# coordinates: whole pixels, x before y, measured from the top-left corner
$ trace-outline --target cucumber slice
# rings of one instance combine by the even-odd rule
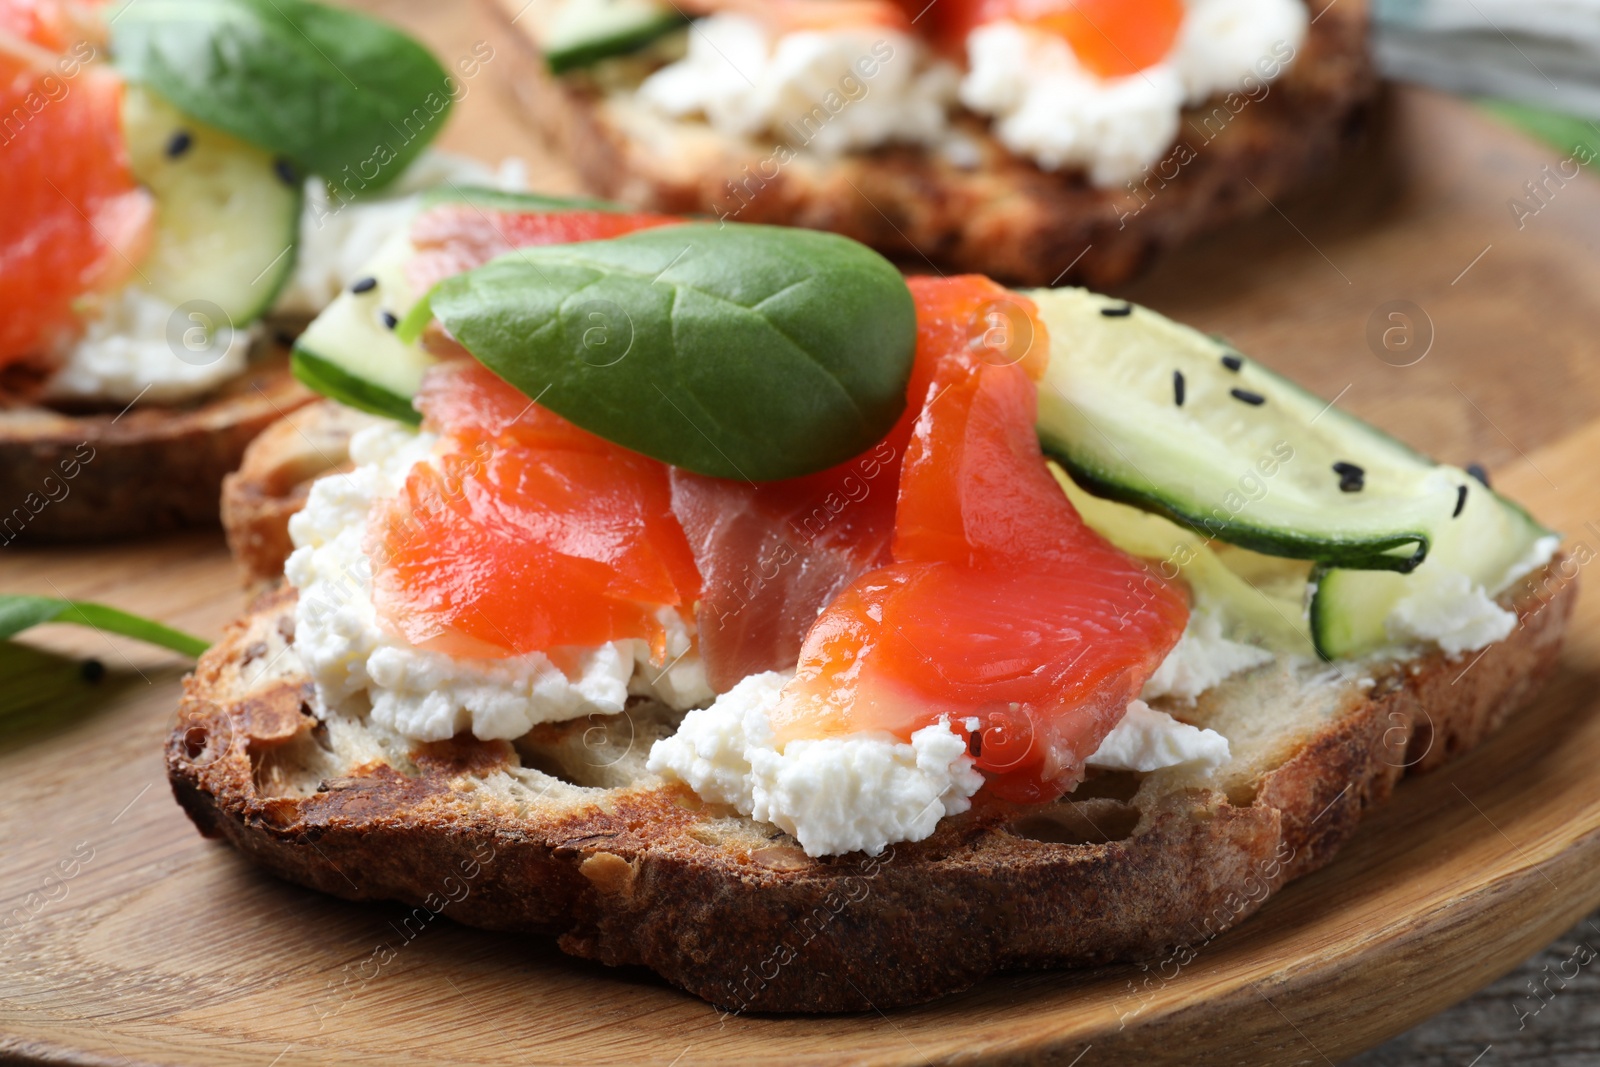
[[[689,21],[673,4],[655,0],[565,0],[551,17],[541,37],[544,58],[552,73],[559,74],[590,65],[604,58],[635,52]]]
[[[1054,463],[1050,467],[1072,504],[1090,527],[1125,552],[1149,561],[1153,572],[1166,579],[1181,578],[1190,588],[1195,610],[1213,610],[1228,622],[1232,638],[1258,644],[1279,652],[1308,656],[1314,653],[1303,602],[1310,564],[1236,549],[1219,554],[1203,537],[1156,514],[1087,493]]]
[[[185,116],[149,90],[130,84],[123,93],[122,120],[133,174],[153,192],[157,212],[152,247],[139,265],[140,277],[152,292],[175,305],[204,300],[219,306],[235,328],[244,326],[264,315],[293,271],[303,193],[300,181],[262,150]]]
[[[1454,572],[1491,595],[1500,592],[1553,535],[1523,510],[1457,468],[1444,466],[1240,355],[1230,346],[1143,309],[1080,290],[1032,292],[1051,334],[1052,360],[1039,392],[1039,433],[1043,447],[1088,491],[1157,513],[1208,537],[1268,555],[1316,560],[1309,628],[1318,653],[1329,659],[1367,654],[1391,643],[1389,615],[1401,599]],[[1359,490],[1346,492],[1336,465],[1360,467]],[[1181,405],[1175,373],[1183,375]]]
[[[402,318],[417,299],[405,277],[404,265],[416,252],[409,238],[409,223],[380,246],[361,274],[375,283],[359,292],[347,288],[317,316],[295,342],[290,361],[294,375],[309,387],[352,407],[414,424],[421,420],[410,404],[426,368],[435,360],[417,344],[401,341],[383,319],[385,313]]]
[[[295,343],[290,362],[295,376],[308,387],[357,409],[415,424],[421,419],[410,403],[426,370],[435,359],[418,344],[405,340],[384,319],[385,314],[404,320],[425,293],[414,293],[406,279],[405,265],[415,253],[408,222],[375,252],[361,274],[375,284],[343,292],[308,326]],[[555,212],[577,210],[619,211],[618,206],[602,201],[453,186],[420,196],[417,210],[441,203],[467,204],[488,211]]]
[[[1455,487],[1425,481],[1433,462],[1217,341],[1143,308],[1077,289],[1032,292],[1051,334],[1052,360],[1039,392],[1039,432],[1043,448],[1090,491],[1157,512],[1204,535],[1272,555],[1310,559],[1354,569],[1411,570],[1425,558],[1433,531],[1448,521],[1455,504]],[[1344,492],[1334,464],[1352,464],[1365,471],[1362,491]],[[1182,374],[1183,403],[1179,405],[1176,375]]]
[[[1429,475],[1443,486],[1467,488],[1460,514],[1435,532],[1428,558],[1412,574],[1338,569],[1321,564],[1311,574],[1315,589],[1310,609],[1311,630],[1319,653],[1326,659],[1354,657],[1374,651],[1394,642],[1389,620],[1394,607],[1409,594],[1434,588],[1436,581],[1454,570],[1492,597],[1504,590],[1556,545],[1556,535],[1533,519],[1524,509],[1482,485],[1463,470],[1440,466]]]

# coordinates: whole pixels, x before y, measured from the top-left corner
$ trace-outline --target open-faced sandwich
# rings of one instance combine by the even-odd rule
[[[1112,285],[1127,279],[1157,251],[1268,205],[1324,170],[1359,136],[1376,84],[1366,48],[1366,3],[1293,0],[642,0],[492,0],[532,48],[521,84],[529,116],[541,124],[594,192],[644,209],[828,229],[859,239],[912,268],[975,271],[1015,283]]]
[[[300,339],[331,394],[374,414],[345,414],[348,464],[314,481],[290,523],[286,583],[263,595],[196,667],[165,752],[175,795],[197,825],[283,877],[351,899],[394,899],[474,925],[557,935],[565,951],[615,964],[643,964],[697,995],[734,1010],[831,1011],[908,1004],[962,988],[995,971],[1155,956],[1203,941],[1245,917],[1284,882],[1320,867],[1409,768],[1428,769],[1486,737],[1553,668],[1574,594],[1553,534],[1471,472],[1436,463],[1219,342],[1145,309],[1074,288],[1013,293],[980,276],[910,278],[855,241],[809,230],[677,221],[493,193],[427,204],[371,267],[381,295],[344,295]],[[356,310],[380,299],[401,318],[392,332]],[[281,470],[312,468],[289,448]]]
[[[355,275],[420,187],[458,181],[494,182],[497,175],[476,164],[424,151],[489,55],[481,51],[454,60],[449,71],[410,37],[361,15],[300,0],[104,5],[55,0],[0,0],[0,422],[0,544],[98,539],[217,521],[217,489],[256,432],[313,396],[290,379],[279,335],[320,311]]]

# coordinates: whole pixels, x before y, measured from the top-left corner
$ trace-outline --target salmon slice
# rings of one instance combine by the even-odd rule
[[[1002,20],[1018,22],[1065,38],[1082,66],[1100,78],[1127,76],[1161,62],[1173,49],[1185,14],[1184,0],[941,0],[929,7],[924,0],[901,0],[914,18],[920,10],[927,12],[916,20],[919,28],[952,55],[964,55],[966,38],[976,27]]]
[[[902,446],[888,439],[856,460],[805,478],[757,485],[671,470],[672,508],[687,537],[704,585],[696,610],[700,652],[712,690],[722,693],[750,674],[793,667],[805,636],[821,610],[864,572],[888,562]]]
[[[376,505],[368,521],[367,548],[373,567],[373,598],[381,625],[418,646],[461,657],[498,658],[632,638],[646,639],[658,661],[666,651],[662,607],[686,613],[699,595],[700,580],[681,528],[673,516],[667,466],[591,435],[537,404],[471,358],[442,361],[427,372],[415,402],[427,428],[442,435],[434,464],[413,468],[400,495]],[[607,238],[680,220],[666,216],[596,212],[512,212],[445,203],[424,211],[413,221],[410,238],[420,253],[407,264],[408,281],[422,292],[440,280],[520,247]]]
[[[400,495],[375,505],[367,526],[367,550],[372,563],[374,602],[381,625],[417,646],[460,657],[497,658],[639,637],[650,643],[658,662],[666,650],[661,608],[686,609],[699,594],[699,578],[682,531],[673,515],[666,465],[608,443],[540,407],[475,361],[459,360],[430,368],[417,401],[427,427],[443,434],[434,462],[413,468]]]
[[[806,478],[758,484],[712,478],[677,470],[672,471],[673,510],[687,533],[704,586],[697,611],[700,651],[712,689],[722,693],[750,674],[792,668],[817,615],[862,574],[889,563],[902,459],[944,353],[960,350],[997,365],[1019,364],[1032,378],[1042,373],[1047,345],[1035,335],[1030,305],[983,278],[963,287],[920,285],[917,354],[907,389],[908,407],[886,439],[853,460]]]
[[[134,181],[120,122],[122,83],[108,70],[58,55],[71,47],[67,5],[46,0],[0,0],[0,205],[0,308],[0,367],[23,360],[44,360],[80,333],[84,297],[112,289],[129,279],[148,247],[154,216],[153,199]]]
[[[103,10],[110,0],[0,0],[0,53],[28,61],[41,70],[54,69],[58,56],[69,52],[86,60],[103,46],[107,31],[103,21]],[[59,72],[66,76],[70,76],[70,69]]]
[[[438,281],[476,267],[517,248],[606,239],[641,230],[685,221],[677,217],[639,213],[630,214],[592,211],[538,213],[485,209],[472,204],[439,204],[420,213],[412,222],[410,238],[418,253],[406,263],[406,279],[416,293],[427,292]]]
[[[1083,766],[1181,635],[1189,614],[1185,593],[1089,530],[1051,479],[1035,436],[1035,353],[1044,351],[1043,323],[1031,323],[1036,343],[1015,361],[995,361],[971,344],[968,326],[996,292],[985,278],[912,279],[919,312],[919,358],[937,366],[903,460],[890,564],[864,574],[824,610],[804,641],[797,672],[772,715],[777,742],[881,730],[902,739],[944,718],[964,738],[995,794],[1010,800],[1032,803],[1062,794],[1082,779]]]

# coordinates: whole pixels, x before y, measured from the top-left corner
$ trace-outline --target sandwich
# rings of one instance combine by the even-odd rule
[[[314,397],[287,373],[286,341],[346,286],[421,188],[466,181],[491,184],[502,177],[473,162],[424,151],[492,54],[487,45],[445,67],[413,39],[366,16],[301,0],[230,0],[204,5],[83,4],[57,0],[0,0],[0,194],[6,202],[0,242],[0,544],[99,540],[216,522],[219,484],[255,433]]]
[[[861,240],[915,271],[977,271],[1016,284],[1113,286],[1125,282],[1161,251],[1270,206],[1331,168],[1359,141],[1376,91],[1364,4],[1273,0],[763,0],[492,0],[514,37],[526,43],[516,84],[527,112],[594,193],[641,209],[828,229]]]
[[[346,440],[321,473],[264,434],[245,463],[259,507],[238,513],[257,574],[282,573],[196,665],[165,748],[173,793],[196,825],[280,876],[352,900],[394,900],[474,926],[551,935],[570,954],[649,969],[729,1011],[829,1012],[911,1005],[1002,972],[1178,954],[1244,919],[1285,882],[1323,866],[1400,779],[1482,742],[1553,670],[1576,591],[1558,536],[1468,470],[1435,462],[1217,340],[1135,305],[1076,288],[1009,290],[980,275],[904,278],[880,255],[841,236],[792,228],[692,222],[495,192],[424,206],[386,252],[385,294],[402,321],[384,332],[331,306],[300,339],[331,372],[317,432]],[[287,559],[271,559],[268,527],[287,513]]]

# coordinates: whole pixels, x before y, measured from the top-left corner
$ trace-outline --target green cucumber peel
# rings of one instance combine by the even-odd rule
[[[36,596],[0,595],[0,640],[9,639],[30,628],[50,622],[73,623],[134,638],[196,658],[210,647],[208,642],[155,621],[97,603]]]
[[[1262,527],[1236,517],[1223,521],[1189,507],[1158,489],[1132,486],[1079,462],[1071,451],[1041,433],[1041,451],[1065,469],[1076,483],[1095,495],[1152,512],[1205,537],[1265,554],[1288,558],[1317,560],[1343,568],[1410,573],[1425,560],[1430,546],[1426,533],[1402,534],[1386,539],[1365,539],[1342,542],[1331,539],[1325,534],[1299,537],[1281,528]]]
[[[885,436],[903,411],[916,340],[916,309],[903,277],[882,255],[836,234],[769,226],[686,224],[645,230],[608,240],[520,249],[437,285],[428,297],[432,311],[458,342],[498,375],[563,418],[627,448],[698,473],[751,481],[779,480],[816,472],[855,456]]]
[[[306,0],[126,0],[109,17],[114,65],[130,81],[148,86],[186,114],[285,158],[298,168],[365,189],[380,189],[402,173],[442,128],[454,101],[457,84],[424,46],[393,27],[362,14]]]
[[[640,51],[666,35],[687,25],[690,18],[674,11],[655,22],[642,25],[635,31],[592,43],[545,52],[546,65],[552,75],[560,75],[592,66],[605,59],[634,53]]]
[[[538,34],[545,63],[550,72],[556,75],[591,66],[605,59],[637,52],[689,23],[690,17],[675,4],[664,0],[566,0],[547,12]]]
[[[349,373],[334,363],[304,348],[296,347],[291,354],[291,371],[294,377],[313,391],[353,408],[413,425],[421,424],[421,416],[412,405],[411,400]]]

